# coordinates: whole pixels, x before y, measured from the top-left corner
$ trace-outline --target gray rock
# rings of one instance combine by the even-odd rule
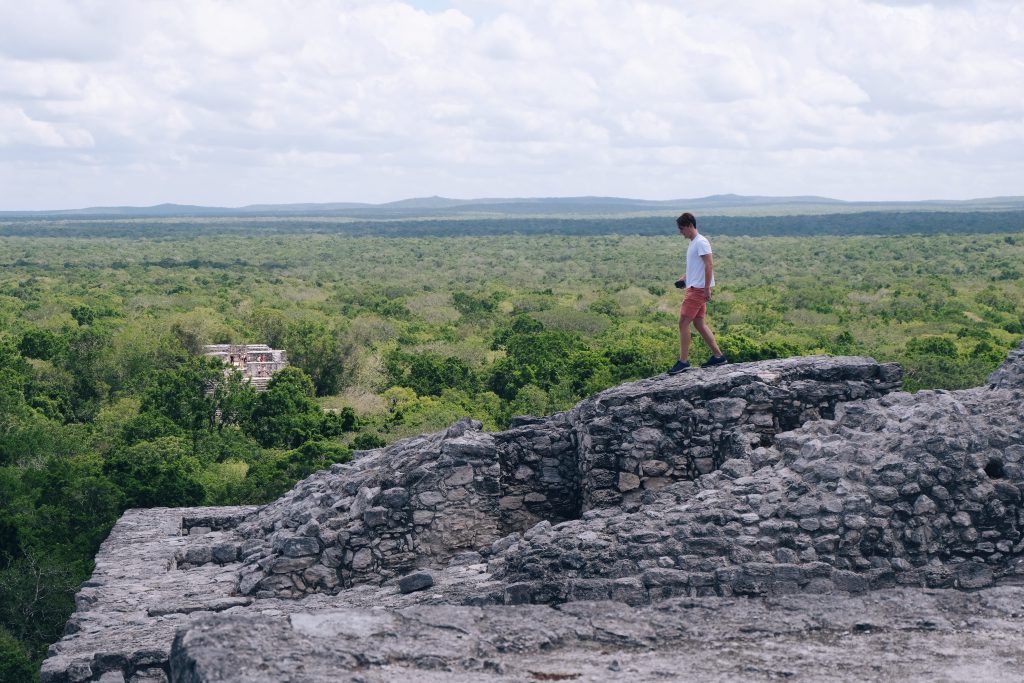
[[[400,578],[398,585],[401,593],[406,594],[430,588],[434,585],[434,577],[428,572],[417,572]]]

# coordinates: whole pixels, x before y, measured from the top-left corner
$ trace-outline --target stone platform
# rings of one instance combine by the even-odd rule
[[[960,392],[898,392],[899,369],[862,358],[793,358],[694,371],[615,387],[550,418],[520,418],[509,431],[489,435],[470,421],[377,450],[307,478],[279,500],[265,507],[132,510],[124,514],[99,552],[96,571],[77,596],[77,609],[43,667],[42,681],[441,680],[671,680],[680,679],[1020,680],[1024,605],[1024,345],[981,387]]]

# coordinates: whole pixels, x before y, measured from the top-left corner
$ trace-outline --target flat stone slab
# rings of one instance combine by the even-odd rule
[[[394,582],[381,586],[359,586],[334,596],[319,594],[296,600],[271,598],[258,600],[237,594],[241,562],[181,565],[177,562],[200,548],[244,541],[230,528],[191,534],[196,528],[215,529],[233,524],[256,511],[256,507],[235,507],[134,509],[126,511],[100,549],[92,577],[84,583],[76,596],[76,611],[66,625],[64,638],[52,645],[40,672],[43,683],[99,680],[119,676],[130,683],[167,680],[171,646],[175,633],[214,613],[270,620],[293,613],[353,607],[365,608],[380,607],[399,608],[423,602],[463,602],[467,595],[501,595],[501,586],[486,573],[486,564],[461,565],[433,573],[434,587],[404,595]]]
[[[947,590],[893,589],[856,597],[799,595],[763,600],[728,598],[675,599],[639,609],[612,602],[578,602],[559,606],[493,606],[489,607],[417,606],[397,610],[347,609],[268,618],[211,614],[177,634],[172,651],[171,681],[249,683],[289,680],[370,682],[573,681],[773,680],[944,681],[1019,681],[1024,667],[1024,587],[1002,587],[974,593]]]

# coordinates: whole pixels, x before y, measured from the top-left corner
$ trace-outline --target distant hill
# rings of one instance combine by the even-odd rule
[[[685,210],[720,215],[782,215],[823,214],[874,211],[995,211],[1024,210],[1024,197],[998,197],[963,200],[935,200],[900,202],[854,202],[815,196],[793,196],[777,197],[722,194],[698,198],[659,200],[585,196],[577,197],[456,199],[437,196],[407,199],[380,204],[346,202],[332,203],[260,204],[233,208],[170,204],[142,207],[123,206],[44,211],[0,211],[0,218],[198,217],[297,216],[349,217],[354,219],[431,218],[450,216],[554,216],[665,215]]]

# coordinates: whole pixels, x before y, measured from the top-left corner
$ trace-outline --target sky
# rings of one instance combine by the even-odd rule
[[[752,195],[818,195],[851,200],[959,199],[1024,194],[1024,3],[1017,0],[728,0],[23,0],[0,0],[0,211],[175,203],[220,206],[306,202],[381,202],[435,195],[458,198],[583,196],[677,199],[725,193]]]

